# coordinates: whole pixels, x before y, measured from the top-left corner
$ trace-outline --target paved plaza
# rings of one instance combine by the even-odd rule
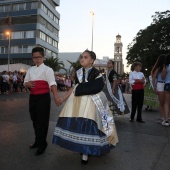
[[[115,122],[117,129],[119,138],[119,142],[115,148],[107,155],[99,157],[90,157],[88,165],[80,165],[81,158],[80,154],[68,151],[52,144],[52,139],[54,128],[60,112],[63,106],[57,107],[52,99],[50,122],[48,137],[48,146],[44,154],[37,157],[34,154],[35,150],[30,150],[29,146],[34,140],[34,133],[28,110],[28,105],[29,93],[18,93],[10,95],[0,95],[0,170],[76,170],[170,170],[170,127],[164,127],[156,123],[156,118],[159,117],[159,113],[157,109],[151,112],[147,111],[143,111],[143,119],[147,122],[143,124],[137,122],[129,123],[129,115],[115,117]],[[124,94],[130,107],[130,94]],[[63,92],[59,92],[59,96],[63,94]]]

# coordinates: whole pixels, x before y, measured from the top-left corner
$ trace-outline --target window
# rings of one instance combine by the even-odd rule
[[[29,45],[31,46],[25,45],[21,45],[23,46],[11,46],[11,53],[31,53],[33,48],[35,47],[33,46]]]
[[[26,32],[25,37],[26,38],[35,38],[35,31],[26,31],[25,34]]]
[[[57,56],[57,54],[53,52],[52,51],[52,55],[55,59]]]
[[[50,50],[46,49],[46,55],[47,57],[51,57],[52,52]]]
[[[28,47],[27,45],[23,45],[23,53],[27,53],[28,49],[27,51]]]
[[[5,5],[4,8],[4,12],[10,12],[10,5]]]
[[[11,39],[18,39],[31,38],[35,38],[35,31],[19,31],[17,32],[13,32],[11,36]]]
[[[24,2],[23,4],[19,4],[19,11],[25,10],[26,8],[26,4]]]
[[[38,7],[38,3],[36,2],[32,2],[31,5],[31,9],[37,9]]]
[[[58,30],[54,28],[53,29],[53,33],[58,36]]]
[[[57,48],[58,48],[58,42],[54,40],[53,41],[53,46]]]
[[[18,46],[18,53],[22,53],[22,46]]]
[[[11,53],[18,53],[18,46],[12,46],[11,49]]]
[[[47,22],[44,18],[40,17],[40,24],[46,27],[47,23]]]
[[[53,18],[53,14],[49,9],[48,11],[48,15],[52,20]]]
[[[45,41],[46,41],[46,34],[44,34],[44,33],[40,31],[40,38]]]
[[[46,14],[47,12],[47,7],[43,4],[41,4],[41,8]]]
[[[3,33],[0,33],[0,40],[3,40],[8,39],[8,36]]]
[[[4,6],[0,6],[0,12],[4,12],[4,9],[3,8]]]
[[[10,12],[10,5],[3,5],[1,6],[0,7],[0,12]]]
[[[52,44],[52,38],[48,36],[47,37],[47,42],[50,44]]]
[[[47,23],[47,29],[51,31],[52,33],[53,27],[50,23],[49,23]]]
[[[23,39],[24,37],[24,32],[22,31],[18,31],[20,32],[13,32],[11,36],[11,39]]]
[[[13,7],[13,11],[18,11],[19,9],[19,4],[14,4]]]
[[[32,9],[31,8],[31,3],[26,3],[26,10]]]
[[[54,21],[58,24],[59,24],[59,20],[55,15],[54,17]]]
[[[8,46],[3,46],[5,47],[1,47],[0,50],[1,54],[7,54],[8,52]]]
[[[36,46],[28,46],[27,52],[30,53],[32,52],[32,49]]]

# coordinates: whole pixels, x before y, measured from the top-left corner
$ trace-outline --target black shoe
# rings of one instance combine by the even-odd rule
[[[145,123],[145,121],[141,120],[137,120],[137,122],[141,123]]]
[[[38,156],[42,154],[45,150],[48,144],[46,142],[46,145],[42,148],[38,148],[36,152],[35,153],[36,156]]]
[[[32,144],[28,147],[31,149],[37,148],[37,144],[35,143],[33,144]]]
[[[46,149],[39,149],[39,147],[35,153],[35,156],[38,156],[42,154],[45,150]]]
[[[134,120],[132,119],[130,119],[129,122],[134,122]]]
[[[83,160],[81,160],[81,164],[83,165],[87,165],[88,163],[88,159],[87,161]]]

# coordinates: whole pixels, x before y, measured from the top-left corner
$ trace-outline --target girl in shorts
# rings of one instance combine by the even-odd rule
[[[164,99],[164,104],[165,118],[165,122],[168,127],[169,125],[168,119],[170,116],[170,54],[168,54],[166,60],[166,62],[163,68],[162,74],[162,78],[165,80],[164,91],[165,95],[164,96],[165,101]]]
[[[160,118],[157,119],[157,123],[161,124],[165,126],[170,125],[168,124],[164,121],[165,119],[164,102],[164,90],[165,80],[163,80],[161,74],[162,76],[162,70],[166,60],[166,55],[163,54],[159,56],[153,68],[151,73],[152,77],[152,83],[154,88],[154,92],[158,95],[159,102]]]

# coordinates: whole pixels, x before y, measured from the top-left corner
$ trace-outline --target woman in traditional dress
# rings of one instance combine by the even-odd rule
[[[118,84],[118,76],[115,70],[114,69],[114,61],[110,60],[109,60],[107,64],[106,81],[106,83],[104,87],[103,91],[106,95],[108,100],[109,101],[114,104],[114,108],[117,114],[121,115],[126,114],[130,112],[127,104],[122,93]],[[112,107],[112,104],[111,105]]]
[[[63,101],[68,99],[63,109],[60,114],[54,133],[53,138],[53,143],[59,145],[59,146],[72,151],[78,152],[82,154],[82,164],[88,164],[88,155],[100,156],[101,155],[109,152],[111,148],[117,144],[118,139],[113,117],[110,111],[108,106],[106,97],[102,91],[104,84],[102,76],[97,69],[93,67],[93,63],[96,58],[96,56],[94,52],[87,50],[82,53],[80,60],[80,64],[83,67],[76,71],[75,82],[75,87],[70,89],[63,97]]]

